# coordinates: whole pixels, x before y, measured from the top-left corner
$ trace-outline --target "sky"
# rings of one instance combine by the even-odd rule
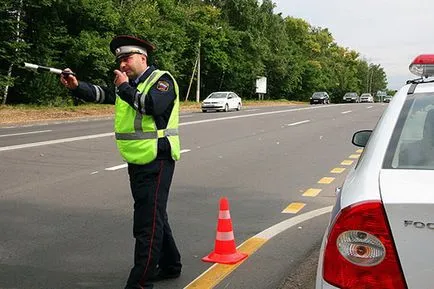
[[[417,55],[434,53],[434,0],[273,0],[276,6],[274,13],[281,13],[283,17],[290,16],[304,19],[312,26],[328,28],[338,45],[357,51],[366,60],[370,63],[380,64],[386,73],[388,80],[388,89],[398,89],[409,79],[418,78],[409,72],[408,67]]]

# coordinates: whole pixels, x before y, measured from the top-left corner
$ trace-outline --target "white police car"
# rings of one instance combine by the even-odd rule
[[[316,282],[316,289],[355,288],[380,288],[401,289],[405,288],[424,289],[433,288],[434,261],[434,199],[434,82],[429,78],[434,76],[434,55],[419,55],[410,66],[410,70],[421,78],[410,81],[398,91],[382,116],[375,129],[356,132],[353,137],[353,144],[365,148],[356,166],[350,171],[338,192],[329,225],[324,236],[320,254]]]

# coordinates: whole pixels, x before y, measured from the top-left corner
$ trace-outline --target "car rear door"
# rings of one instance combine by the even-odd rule
[[[236,107],[236,98],[234,94],[235,93],[229,93],[229,105],[230,109],[235,109]]]
[[[428,170],[383,169],[380,174],[379,182],[381,195],[399,258],[406,281],[409,288],[433,288],[434,264],[434,250],[432,249],[434,244],[434,170]]]
[[[235,104],[235,108],[237,108],[239,103],[241,104],[241,98],[235,93],[234,92],[234,97],[235,101],[234,99]]]
[[[381,197],[392,233],[398,256],[408,288],[433,288],[432,276],[434,276],[434,251],[432,247],[434,243],[434,94],[423,92],[432,89],[431,84],[419,84],[415,89],[415,93],[407,93],[406,99],[403,105],[393,131],[383,162],[379,177],[379,187]],[[391,107],[397,107],[396,101]]]

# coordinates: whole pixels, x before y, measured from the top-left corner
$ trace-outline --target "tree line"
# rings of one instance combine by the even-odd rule
[[[116,65],[107,45],[115,35],[126,34],[148,39],[158,47],[149,61],[161,69],[168,70],[177,78],[182,99],[194,100],[196,78],[193,74],[200,62],[200,94],[202,99],[212,91],[226,90],[235,91],[245,99],[255,99],[256,79],[261,76],[267,77],[267,98],[307,101],[314,91],[327,91],[334,101],[340,101],[345,92],[373,92],[386,89],[387,83],[385,72],[379,64],[369,63],[356,51],[338,45],[327,28],[315,27],[302,19],[284,16],[274,12],[275,4],[270,0],[259,1],[255,0],[0,0],[0,99],[3,104],[28,103],[46,105],[58,105],[72,102],[68,92],[59,83],[59,76],[49,73],[36,73],[22,68],[22,62],[28,62],[62,69],[68,67],[76,73],[79,79],[102,85],[111,85]]]

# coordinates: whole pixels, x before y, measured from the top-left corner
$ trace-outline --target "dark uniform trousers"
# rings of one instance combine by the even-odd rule
[[[156,275],[158,270],[172,272],[181,272],[181,265],[180,254],[177,248],[168,222],[168,218],[166,210],[170,186],[172,181],[175,165],[174,159],[157,159],[146,165],[142,165],[128,164],[128,170],[132,194],[134,201],[134,214],[133,235],[136,240],[135,247],[134,266],[131,270],[125,289],[129,289],[154,288],[149,279]]]

